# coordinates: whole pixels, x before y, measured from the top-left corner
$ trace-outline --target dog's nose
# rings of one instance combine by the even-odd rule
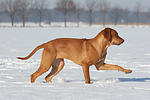
[[[125,40],[120,37],[120,43],[117,45],[121,45]]]
[[[122,43],[124,43],[124,41],[126,40],[122,39]]]

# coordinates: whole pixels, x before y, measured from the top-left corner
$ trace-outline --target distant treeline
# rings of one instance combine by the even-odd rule
[[[142,8],[142,4],[141,6],[139,1],[136,5],[135,3],[135,9],[131,11],[127,8],[124,9],[117,5],[115,7],[111,7],[111,3],[106,0],[87,0],[84,4],[79,2],[74,2],[74,0],[57,0],[56,5],[56,7],[52,9],[49,9],[51,1],[52,0],[4,0],[0,2],[0,22],[11,22],[13,27],[13,22],[23,22],[23,26],[25,27],[25,22],[34,22],[39,23],[39,26],[41,26],[41,22],[46,22],[50,24],[52,22],[64,22],[64,23],[66,27],[66,22],[75,22],[79,23],[80,22],[84,22],[89,23],[90,27],[93,23],[103,23],[103,26],[105,26],[105,23],[113,23],[117,26],[117,23],[127,23],[125,24],[132,23],[142,23],[150,23],[150,9],[149,9],[145,12],[143,12]]]

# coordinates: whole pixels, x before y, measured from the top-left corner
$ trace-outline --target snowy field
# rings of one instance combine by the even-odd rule
[[[112,46],[108,49],[108,53],[106,63],[113,64],[117,64],[125,68],[130,68],[134,72],[130,74],[125,74],[121,72],[115,71],[97,71],[95,67],[93,66],[90,67],[90,72],[92,84],[84,84],[84,78],[81,67],[68,60],[65,60],[65,66],[63,70],[59,74],[53,78],[52,83],[47,83],[44,79],[45,77],[50,71],[37,78],[36,82],[32,84],[30,82],[30,75],[35,72],[38,68],[40,63],[40,58],[42,50],[40,50],[31,58],[25,61],[18,60],[16,57],[19,56],[26,56],[38,45],[53,39],[62,37],[85,38],[90,38],[94,37],[97,33],[103,29],[103,28],[94,27],[90,28],[77,28],[73,27],[65,28],[61,27],[33,28],[28,27],[28,28],[17,27],[13,28],[5,27],[0,28],[0,100],[62,100],[150,100],[150,29],[147,25],[146,27],[140,26],[135,28],[129,27],[113,27],[120,33],[118,34],[126,40],[121,46]]]

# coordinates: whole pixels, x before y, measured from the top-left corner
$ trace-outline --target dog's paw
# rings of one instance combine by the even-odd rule
[[[125,74],[133,73],[132,72],[132,70],[128,69],[124,69]]]
[[[49,83],[51,82],[51,79],[45,78],[46,82]]]

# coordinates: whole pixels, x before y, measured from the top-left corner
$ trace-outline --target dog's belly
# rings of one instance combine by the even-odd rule
[[[83,58],[83,53],[81,52],[73,52],[73,53],[69,51],[63,52],[65,51],[61,51],[57,53],[57,55],[56,59],[59,58],[64,58],[70,60],[79,65],[82,65],[82,63],[84,56]]]

